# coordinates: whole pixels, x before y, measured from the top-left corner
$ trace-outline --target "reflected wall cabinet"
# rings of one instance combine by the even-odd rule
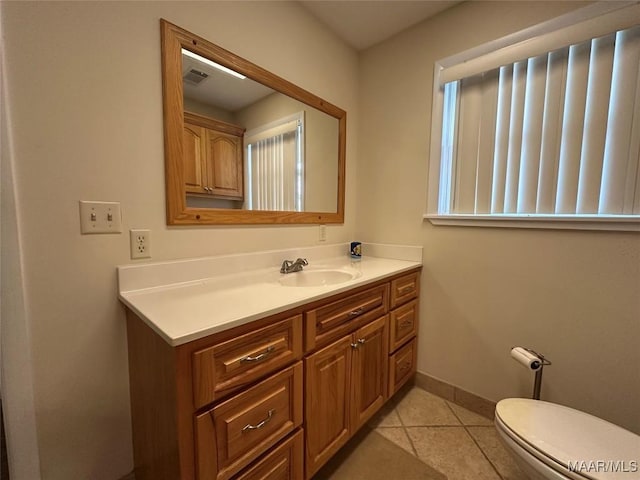
[[[216,198],[243,200],[243,145],[244,129],[234,125],[185,111],[184,117],[183,144],[183,168],[186,194],[212,196]]]

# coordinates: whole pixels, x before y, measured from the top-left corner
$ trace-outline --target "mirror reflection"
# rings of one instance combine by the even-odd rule
[[[182,47],[182,85],[184,112],[184,181],[187,207],[294,212],[336,212],[338,208],[338,169],[339,123],[338,119]]]
[[[165,20],[161,20],[162,73],[167,221],[169,225],[262,224],[283,224],[340,223],[344,222],[346,125],[346,112],[338,107],[265,69]]]

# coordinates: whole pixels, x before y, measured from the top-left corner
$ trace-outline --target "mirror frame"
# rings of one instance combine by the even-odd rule
[[[212,43],[161,18],[162,84],[164,120],[165,169],[167,225],[258,224],[331,224],[344,223],[346,133],[346,112],[328,102],[282,78]],[[210,208],[195,208],[187,206],[183,172],[183,145],[184,111],[182,75],[182,47],[238,72],[249,78],[338,119],[338,165],[337,212],[300,212]]]

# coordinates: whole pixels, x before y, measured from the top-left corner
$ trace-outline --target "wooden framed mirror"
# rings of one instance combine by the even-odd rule
[[[165,20],[161,20],[162,64],[167,225],[253,224],[321,224],[344,223],[346,127],[346,112],[284,79],[222,48]]]

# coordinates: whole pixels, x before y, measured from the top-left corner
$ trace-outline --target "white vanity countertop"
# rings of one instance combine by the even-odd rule
[[[421,266],[421,248],[395,256],[403,259],[366,256],[367,248],[363,246],[365,254],[360,261],[352,262],[347,255],[330,256],[344,251],[344,245],[320,247],[291,251],[267,252],[263,254],[238,255],[152,264],[133,265],[118,267],[119,299],[171,345],[176,346],[317,300]],[[269,267],[262,265],[275,258],[294,258],[306,255],[310,263],[304,270],[339,269],[355,272],[357,277],[342,283],[320,286],[285,286],[280,284],[279,262]],[[368,249],[378,254],[380,249],[372,246]]]

